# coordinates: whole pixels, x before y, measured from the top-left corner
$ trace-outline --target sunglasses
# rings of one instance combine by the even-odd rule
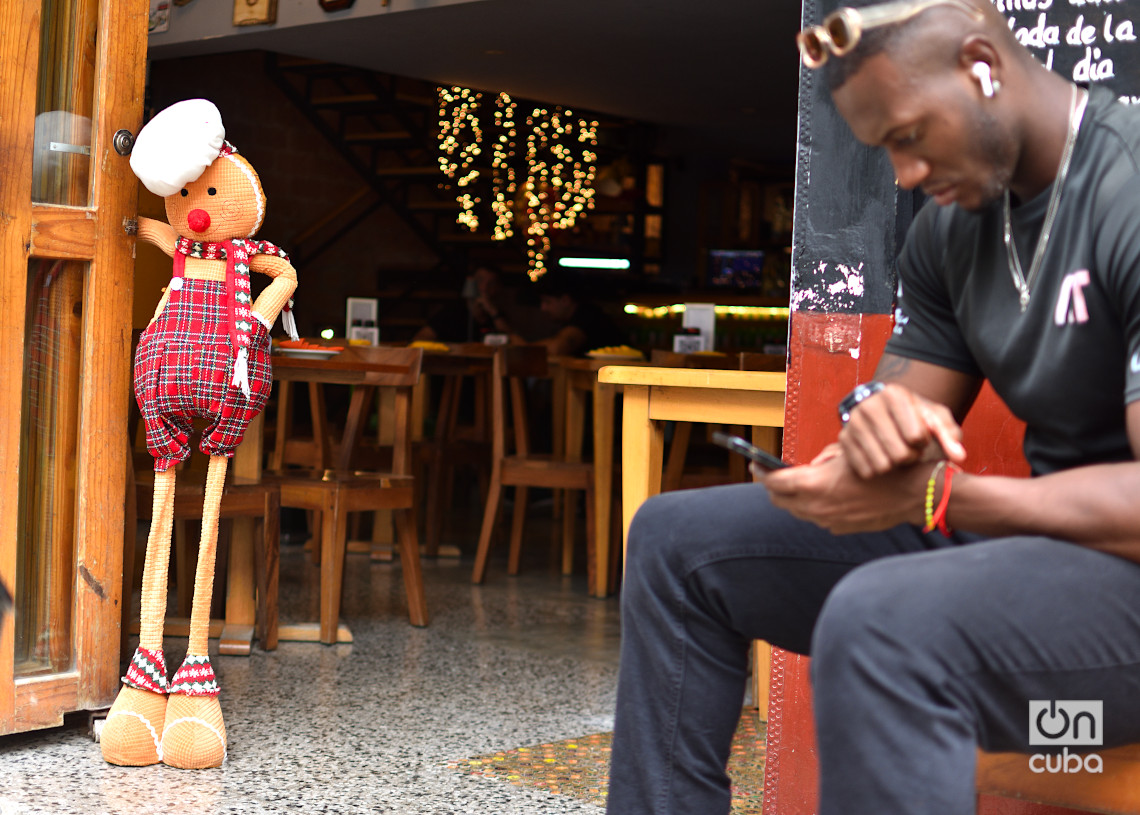
[[[830,55],[842,58],[858,45],[864,31],[905,21],[935,6],[950,6],[966,12],[980,20],[982,12],[963,0],[896,0],[891,2],[856,9],[848,7],[840,8],[823,19],[822,24],[806,28],[797,34],[797,42],[803,62],[808,68],[815,69],[826,63]]]

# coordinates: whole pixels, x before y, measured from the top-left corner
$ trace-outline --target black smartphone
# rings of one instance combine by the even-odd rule
[[[720,431],[714,431],[712,435],[712,442],[745,456],[765,470],[774,470],[784,468],[789,465],[766,451],[737,436],[727,434]]]

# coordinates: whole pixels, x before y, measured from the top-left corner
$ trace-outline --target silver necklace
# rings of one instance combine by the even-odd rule
[[[1008,264],[1014,284],[1018,292],[1021,311],[1025,312],[1030,299],[1031,288],[1040,271],[1060,202],[1062,189],[1070,166],[1076,139],[1087,103],[1087,94],[1074,84],[1069,113],[1068,130],[1059,169],[1053,183],[1042,228],[1037,240],[1028,276],[1024,275],[1012,237],[1010,197],[1008,187],[1004,194],[1004,223],[1003,236],[1008,258]]]

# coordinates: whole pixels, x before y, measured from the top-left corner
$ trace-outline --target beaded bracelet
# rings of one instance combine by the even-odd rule
[[[947,467],[948,461],[944,460],[938,462],[931,474],[927,483],[925,497],[925,525],[923,531],[928,532],[933,531],[936,526],[934,496],[938,477],[943,470]],[[946,493],[944,488],[944,497]]]

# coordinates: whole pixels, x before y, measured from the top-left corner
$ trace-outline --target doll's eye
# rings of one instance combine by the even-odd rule
[[[189,193],[188,194],[188,190],[184,188],[180,191],[182,197],[187,197]]]
[[[207,188],[208,195],[212,196],[216,195],[216,188],[212,187]]]

